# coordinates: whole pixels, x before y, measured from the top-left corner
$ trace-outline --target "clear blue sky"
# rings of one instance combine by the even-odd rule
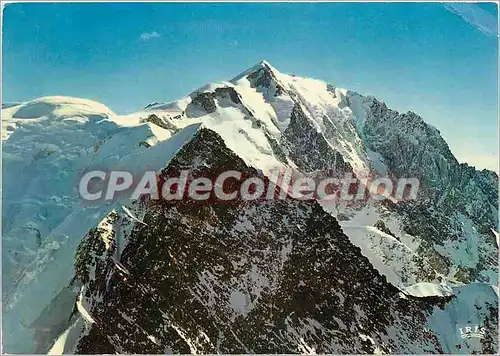
[[[64,95],[88,98],[104,103],[117,113],[127,113],[140,109],[150,102],[174,100],[209,82],[227,80],[264,58],[281,71],[325,80],[341,87],[376,96],[395,109],[415,111],[440,130],[459,160],[471,162],[479,168],[498,166],[498,47],[497,6],[493,4],[447,6],[430,3],[396,4],[372,3],[294,3],[238,3],[234,4],[210,3],[183,4],[173,3],[93,3],[25,4],[19,3],[6,6],[3,16],[3,101],[22,101],[49,95]]]

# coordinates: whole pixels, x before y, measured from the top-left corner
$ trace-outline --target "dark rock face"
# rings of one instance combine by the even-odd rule
[[[144,109],[148,109],[160,104],[160,102],[154,101],[156,102],[152,102],[148,104],[144,107]]]
[[[223,85],[216,88],[212,91],[197,92],[192,96],[192,100],[190,106],[195,106],[202,109],[207,114],[213,113],[217,111],[217,105],[223,106],[227,105],[229,106],[236,107],[244,112],[245,114],[252,115],[250,111],[243,105],[240,94],[236,91],[234,87]]]
[[[224,97],[228,97],[235,104],[242,104],[240,94],[232,87],[224,86],[226,87],[219,87],[215,89],[215,93],[217,96]]]
[[[398,237],[392,233],[388,227],[385,224],[382,220],[378,220],[374,225],[374,227],[375,227],[381,231],[398,239]]]
[[[470,204],[468,197],[478,195],[479,200],[495,206],[498,198],[498,176],[493,172],[485,170],[480,172],[465,164],[459,164],[437,129],[425,123],[421,117],[412,112],[401,114],[388,108],[385,104],[371,98],[366,122],[363,127],[363,134],[369,147],[384,156],[391,172],[398,177],[414,177],[420,179],[422,185],[425,189],[425,195],[434,205],[440,201],[441,208],[447,209],[446,213],[459,210],[476,217],[483,222],[493,224],[498,218],[492,214],[487,205],[488,213],[484,213],[485,206]]]
[[[441,352],[434,333],[421,327],[434,306],[445,303],[445,298],[401,298],[398,289],[388,283],[342,232],[336,220],[316,203],[289,199],[262,200],[253,202],[237,200],[229,203],[183,201],[171,202],[145,200],[129,208],[145,222],[132,224],[120,214],[113,213],[87,235],[80,245],[76,262],[77,278],[85,284],[84,303],[95,320],[89,332],[79,340],[78,353],[292,353],[314,351],[320,353],[372,353],[376,350],[388,352]],[[203,128],[176,156],[164,170],[162,176],[175,176],[183,169],[192,168],[192,176],[216,177],[220,172],[230,169],[241,171],[247,176],[265,178],[229,150],[217,133]],[[234,181],[223,189],[238,190],[239,184]]]
[[[175,133],[177,131],[178,131],[177,127],[176,127],[167,120],[163,118],[160,118],[158,115],[152,114],[143,120],[145,122],[150,122],[158,126],[168,130]]]
[[[429,190],[435,188],[436,183],[446,178],[450,168],[458,163],[436,129],[428,125],[417,115],[411,112],[401,114],[388,108],[384,103],[372,98],[363,132],[371,148],[384,156],[389,167],[395,174],[400,173],[422,176],[421,171],[422,167],[428,168],[425,182]]]
[[[288,153],[290,158],[294,161],[301,170],[305,172],[320,171],[326,172],[330,170],[343,173],[352,171],[352,167],[344,161],[343,156],[331,148],[323,135],[317,132],[306,117],[306,116],[298,102],[293,109],[291,116],[291,120],[289,125],[283,134],[281,143]]]
[[[359,129],[367,147],[383,156],[390,175],[397,177],[410,177],[420,179],[419,201],[402,203],[397,205],[386,204],[403,217],[405,232],[417,237],[422,241],[417,252],[427,257],[436,264],[432,266],[440,273],[447,274],[452,266],[459,267],[459,272],[455,277],[459,282],[468,283],[475,280],[493,284],[489,273],[496,268],[496,257],[498,253],[493,232],[498,226],[498,176],[493,172],[486,170],[478,171],[466,164],[459,164],[437,129],[425,123],[421,117],[412,112],[402,114],[390,109],[383,103],[371,97],[362,98],[365,107],[366,119]],[[462,257],[449,250],[459,250],[459,244],[469,245],[477,245],[477,252],[466,251],[470,255],[466,265],[456,261]],[[358,94],[350,93],[351,98]]]
[[[262,63],[262,67],[254,72],[249,74],[247,77],[251,84],[255,88],[259,88],[259,87],[267,89],[270,96],[278,96],[282,94],[286,91],[282,84],[279,81],[274,73],[272,68],[266,63]]]
[[[201,92],[203,93],[198,93],[194,96],[192,100],[192,104],[196,105],[202,108],[208,113],[212,113],[216,111],[217,107],[215,101],[215,97],[213,93],[211,92]]]

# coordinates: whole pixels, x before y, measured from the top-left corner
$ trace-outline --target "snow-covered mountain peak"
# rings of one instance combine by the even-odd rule
[[[62,97],[46,97],[2,109],[3,129],[4,200],[2,225],[5,317],[9,351],[42,351],[66,326],[78,335],[84,320],[68,325],[74,290],[74,254],[77,244],[83,261],[98,257],[99,267],[83,265],[100,285],[79,281],[98,294],[79,297],[77,305],[85,321],[90,313],[118,313],[111,329],[91,324],[87,340],[113,340],[109,352],[138,350],[143,343],[156,351],[193,350],[245,352],[253,348],[264,353],[282,350],[369,351],[383,344],[395,352],[408,352],[405,331],[419,333],[433,306],[421,298],[399,300],[398,291],[420,282],[449,285],[496,281],[496,258],[498,250],[493,231],[498,229],[498,176],[488,171],[479,172],[465,164],[459,165],[439,132],[413,112],[399,114],[377,99],[341,89],[319,80],[282,73],[264,60],[233,79],[203,86],[175,102],[149,104],[143,111],[119,116],[103,105],[88,100]],[[154,231],[156,224],[134,226],[128,222],[133,207],[117,207],[117,213],[109,213],[114,207],[105,204],[88,209],[80,204],[74,185],[81,173],[96,166],[139,170],[149,168],[164,169],[176,166],[205,170],[217,161],[223,169],[241,169],[267,178],[271,169],[292,169],[300,177],[364,172],[373,177],[417,177],[422,183],[421,194],[415,202],[372,202],[359,207],[283,201],[235,209],[209,204],[207,208],[181,203],[162,212],[162,203],[155,204],[156,215],[143,209],[139,219],[165,221],[165,229]],[[101,302],[112,300],[115,286],[127,290],[117,298],[134,306],[155,298],[155,294],[128,298],[147,291],[164,276],[174,276],[184,294],[164,306],[178,308],[178,317],[145,308],[132,311]],[[372,314],[376,328],[370,336],[356,326],[363,319],[361,310],[378,298],[377,287],[363,278],[368,274],[377,280],[385,276],[377,285],[388,294],[388,312],[405,313],[406,303],[414,309],[418,327],[410,325],[391,326],[386,312]],[[270,350],[269,338],[261,345],[247,339],[250,348],[240,347],[240,335],[266,335],[265,325],[247,323],[233,324],[234,310],[260,303],[259,308],[242,308],[258,321],[269,315],[269,324],[286,326]],[[131,260],[131,279],[122,279],[122,256],[104,256],[99,250],[101,235],[115,240],[124,256],[151,264],[137,285],[133,269],[145,267]],[[191,315],[212,314],[213,299],[227,280],[237,284],[219,294],[221,310],[229,312],[229,320],[206,317],[213,326],[195,321]],[[266,289],[252,266],[263,266],[272,285],[282,285],[280,295],[269,289],[265,300],[252,291]],[[215,266],[205,251],[223,251],[227,242],[239,253],[221,257],[221,266]],[[125,229],[129,235],[149,233],[148,245],[139,237],[131,246],[123,238]],[[165,250],[154,259],[156,242],[163,242]],[[372,340],[366,347],[351,343],[360,333],[361,341]],[[340,338],[330,331],[344,326],[345,338]],[[339,266],[324,259],[328,255],[346,263]],[[314,314],[314,308],[324,308],[321,315],[336,315],[333,319]],[[427,348],[414,351],[441,351],[434,342]],[[123,326],[137,334],[130,338],[119,329]],[[281,256],[267,260],[261,249]],[[195,309],[178,300],[197,300]],[[88,230],[91,244],[79,243]],[[183,274],[186,269],[193,272],[187,285]],[[254,231],[271,232],[266,241]],[[282,304],[283,296],[294,296],[289,304]],[[436,324],[431,329],[439,335],[444,329]],[[169,334],[155,334],[158,324]],[[158,319],[151,326],[147,320],[154,314]],[[452,314],[446,329],[454,328]],[[198,259],[184,259],[195,251]],[[120,224],[109,224],[120,214]],[[256,325],[254,330],[246,330],[242,325]],[[305,269],[306,274],[296,274],[298,267]],[[338,276],[350,283],[336,283]],[[249,269],[239,273],[241,263]],[[87,351],[97,351],[91,342]],[[161,274],[150,273],[160,267]],[[312,328],[323,332],[310,334]],[[439,341],[446,352],[447,343]],[[295,318],[298,313],[309,318]],[[489,302],[492,311],[498,306]]]
[[[113,116],[114,114],[109,108],[102,104],[91,100],[64,96],[46,96],[9,108],[12,112],[12,118],[23,119],[31,119],[43,117],[51,117],[66,118],[71,116],[86,115],[106,115]]]

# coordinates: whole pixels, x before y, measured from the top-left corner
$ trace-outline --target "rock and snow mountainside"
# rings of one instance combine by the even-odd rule
[[[175,102],[149,104],[143,111],[119,117],[101,104],[82,99],[51,97],[2,106],[3,176],[3,340],[5,352],[156,353],[297,353],[446,353],[497,352],[498,302],[497,285],[498,175],[457,162],[439,132],[413,113],[400,114],[381,102],[316,80],[281,73],[264,61],[227,82],[208,85]],[[291,199],[218,204],[204,202],[116,201],[88,207],[78,199],[77,181],[87,170],[106,167],[137,171],[154,169],[166,177],[189,167],[195,175],[212,177],[224,170],[237,170],[270,180],[270,170],[289,168],[304,176],[320,176],[330,172],[352,172],[358,176],[417,177],[421,183],[417,201],[368,201],[361,204],[329,204]],[[459,326],[480,325],[488,331],[483,339],[460,339]]]

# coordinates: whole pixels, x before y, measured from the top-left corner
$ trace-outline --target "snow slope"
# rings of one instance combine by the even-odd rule
[[[163,139],[171,136],[170,132],[147,123],[126,126],[120,123],[121,119],[103,106],[89,101],[69,98],[50,97],[10,108],[8,112],[2,114],[5,121],[15,123],[16,128],[3,143],[3,191],[4,197],[3,220],[3,316],[4,346],[6,350],[20,352],[34,352],[34,345],[28,342],[34,333],[30,326],[58,294],[68,285],[74,274],[73,266],[76,247],[83,236],[117,205],[120,201],[85,207],[78,199],[76,183],[83,172],[94,167],[119,167],[133,172],[145,169],[160,170],[178,150],[198,129],[200,125],[191,125],[167,140]],[[138,144],[147,140],[156,144],[149,150]],[[67,319],[68,313],[65,309],[61,317]],[[155,131],[162,135],[155,135]]]

